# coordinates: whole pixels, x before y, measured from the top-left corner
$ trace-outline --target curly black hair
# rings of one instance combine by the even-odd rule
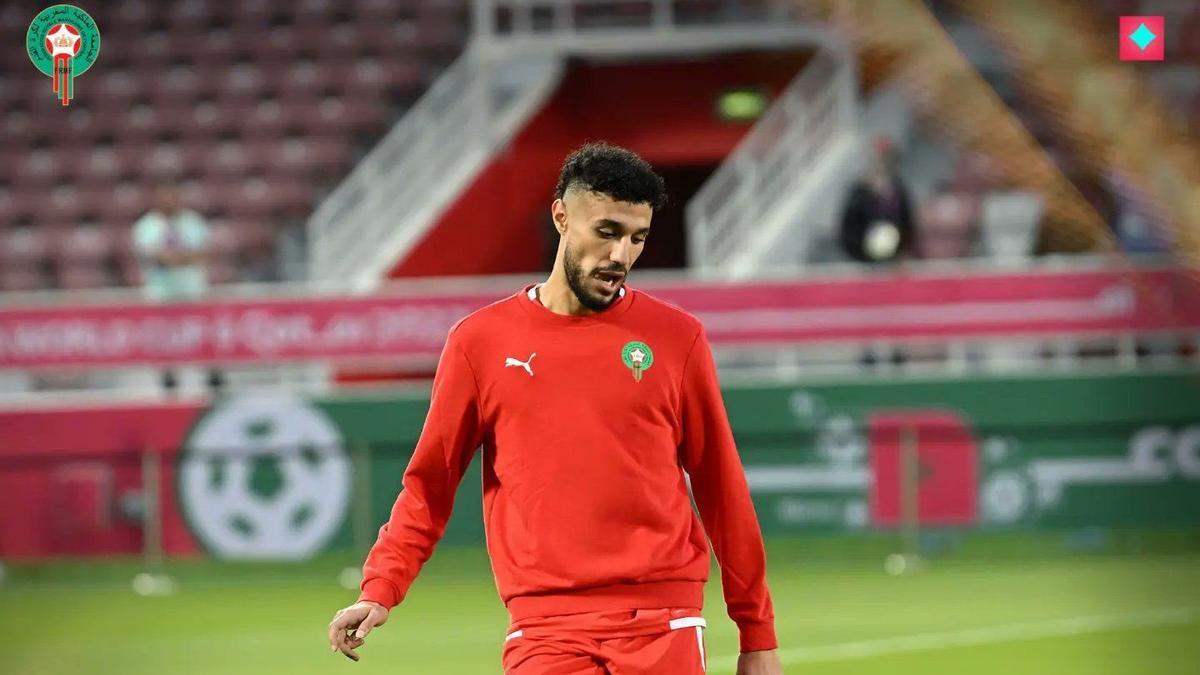
[[[560,200],[569,189],[580,189],[605,195],[617,201],[639,204],[646,203],[656,212],[667,203],[664,179],[655,173],[648,163],[632,151],[602,142],[585,144],[569,155],[564,162],[555,191],[555,198]]]

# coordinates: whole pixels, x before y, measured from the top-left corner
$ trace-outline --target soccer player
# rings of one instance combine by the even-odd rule
[[[711,352],[700,322],[688,313],[624,284],[646,243],[653,212],[665,203],[663,180],[635,153],[606,144],[588,144],[570,155],[563,165],[550,213],[560,238],[550,278],[473,313],[452,326],[435,374],[430,408],[393,510],[366,559],[359,601],[337,613],[329,626],[330,648],[358,661],[356,650],[402,599],[444,532],[459,483],[477,448],[482,447],[484,514],[488,548],[497,587],[511,617],[501,657],[507,675],[693,675],[705,671],[702,602],[710,567],[709,539],[720,565],[725,601],[741,636],[737,675],[777,675],[781,672],[761,534],[722,400]],[[700,516],[692,511],[688,479]]]

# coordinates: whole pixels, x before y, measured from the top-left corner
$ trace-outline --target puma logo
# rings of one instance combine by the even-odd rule
[[[513,357],[507,357],[505,361],[505,367],[522,367],[532,378],[533,374],[530,364],[533,359],[536,355],[536,353],[532,353],[526,361],[521,361]]]

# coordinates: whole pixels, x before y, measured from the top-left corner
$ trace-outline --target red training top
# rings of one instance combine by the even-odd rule
[[[365,561],[361,598],[392,607],[400,602],[446,529],[457,487],[478,446],[483,448],[483,500],[488,549],[499,593],[515,623],[523,618],[606,610],[701,606],[711,563],[706,532],[719,561],[728,613],[739,627],[742,652],[777,647],[761,534],[721,396],[711,352],[699,321],[685,311],[631,288],[604,311],[588,316],[556,315],[538,301],[532,287],[471,314],[451,328],[434,377],[430,410],[390,517]],[[692,511],[685,470],[703,523]]]

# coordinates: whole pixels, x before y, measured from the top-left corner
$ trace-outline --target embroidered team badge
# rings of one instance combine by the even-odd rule
[[[639,341],[631,341],[624,345],[621,354],[624,363],[632,372],[635,381],[641,381],[644,371],[650,368],[654,361],[653,352],[646,343]]]

